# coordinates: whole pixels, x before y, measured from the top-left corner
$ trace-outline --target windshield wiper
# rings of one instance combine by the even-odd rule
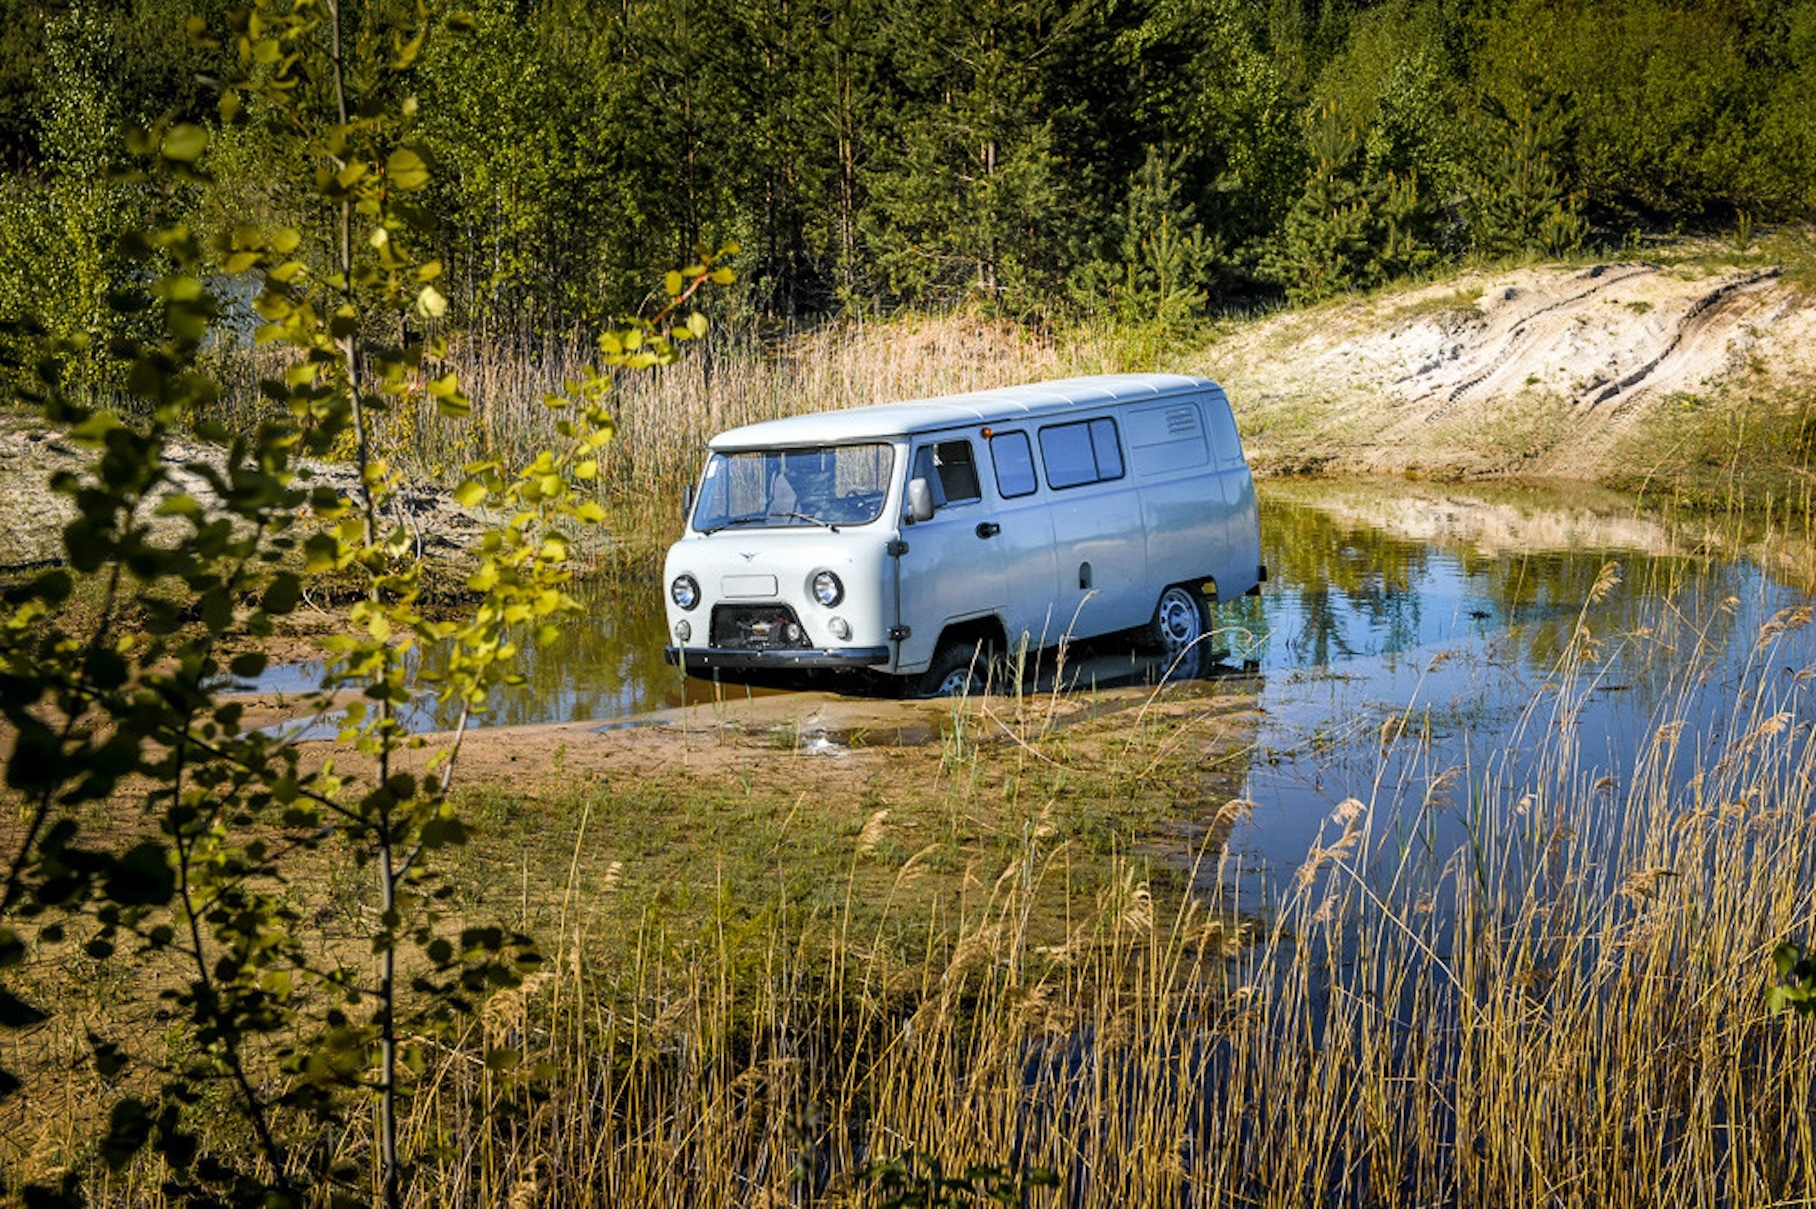
[[[775,519],[787,519],[803,521],[815,525],[822,525],[834,532],[838,531],[836,524],[804,513],[789,511],[734,517],[700,531],[708,535],[729,528],[764,524]]]
[[[702,534],[711,534],[729,528],[762,523],[768,518],[760,514],[733,517],[701,530]]]
[[[834,523],[815,516],[793,511],[768,513],[768,517],[777,517],[798,520],[817,525],[823,525],[833,532],[838,532],[837,527]]]

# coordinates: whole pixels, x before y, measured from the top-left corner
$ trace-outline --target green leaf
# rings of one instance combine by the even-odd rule
[[[153,1123],[153,1118],[145,1103],[135,1097],[129,1097],[116,1104],[110,1118],[107,1136],[102,1140],[102,1154],[109,1168],[118,1172],[133,1158],[149,1139]]]
[[[672,297],[680,295],[684,287],[684,277],[679,271],[670,271],[665,275],[664,282],[665,291]]]
[[[233,657],[229,665],[230,672],[236,677],[245,678],[256,677],[264,672],[269,662],[267,655],[262,652],[244,652]]]
[[[463,481],[454,491],[453,495],[456,503],[463,507],[471,508],[477,506],[486,499],[488,493],[484,483],[474,477]]]
[[[167,160],[183,163],[194,163],[204,153],[209,141],[209,134],[205,128],[192,124],[182,123],[173,126],[165,136],[162,153]]]
[[[270,614],[283,615],[293,612],[300,600],[301,579],[293,572],[280,572],[275,576],[263,595],[260,608]]]
[[[319,573],[332,570],[337,566],[342,554],[342,544],[329,534],[318,532],[310,536],[304,543],[305,569],[310,573]]]
[[[10,756],[5,762],[5,782],[13,788],[30,793],[50,788],[60,780],[65,771],[65,761],[61,746],[54,734],[34,718],[27,717],[19,726]]]
[[[224,587],[216,586],[203,593],[200,602],[203,623],[211,633],[219,634],[230,628],[233,620],[232,598]]]
[[[418,152],[408,147],[399,147],[391,152],[387,160],[387,175],[393,188],[401,192],[413,192],[426,187],[429,182],[430,174],[426,162]]]

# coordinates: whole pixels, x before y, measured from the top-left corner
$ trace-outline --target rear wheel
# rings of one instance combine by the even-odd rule
[[[1195,649],[1202,642],[1209,626],[1208,607],[1201,597],[1186,587],[1172,586],[1161,595],[1150,627],[1152,640],[1169,662]]]
[[[928,698],[980,695],[984,692],[989,655],[988,647],[951,643],[940,648],[929,667],[916,682],[917,696]]]

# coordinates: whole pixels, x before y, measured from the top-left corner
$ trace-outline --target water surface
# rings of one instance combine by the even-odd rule
[[[1504,782],[1530,775],[1535,752],[1554,758],[1564,728],[1578,773],[1618,786],[1663,716],[1715,734],[1743,677],[1764,658],[1794,672],[1816,662],[1810,628],[1785,633],[1762,652],[1758,635],[1774,615],[1810,602],[1816,564],[1808,539],[1700,519],[1676,520],[1624,497],[1580,490],[1477,489],[1401,483],[1262,485],[1262,540],[1270,577],[1262,594],[1220,608],[1216,643],[1229,651],[1206,690],[1249,696],[1263,715],[1244,790],[1255,810],[1236,838],[1243,865],[1263,882],[1285,878],[1303,859],[1339,803],[1353,797],[1371,807],[1374,844],[1418,842],[1446,851],[1467,824],[1470,797],[1491,775]],[[552,647],[524,652],[524,686],[501,693],[481,725],[621,719],[745,690],[685,678],[665,664],[661,586],[652,573],[579,587],[585,611]],[[1115,645],[1097,643],[1085,679],[1100,684],[1154,670]],[[320,668],[275,669],[260,688],[311,687]],[[421,730],[450,722],[426,703],[411,720]]]

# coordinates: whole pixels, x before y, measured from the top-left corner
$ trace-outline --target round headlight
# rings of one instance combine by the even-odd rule
[[[816,601],[825,607],[833,607],[841,601],[843,596],[842,583],[836,575],[829,571],[819,571],[811,580],[811,590]]]
[[[700,591],[697,581],[690,575],[684,574],[677,577],[671,584],[671,597],[678,606],[685,610],[692,610],[700,601]]]

